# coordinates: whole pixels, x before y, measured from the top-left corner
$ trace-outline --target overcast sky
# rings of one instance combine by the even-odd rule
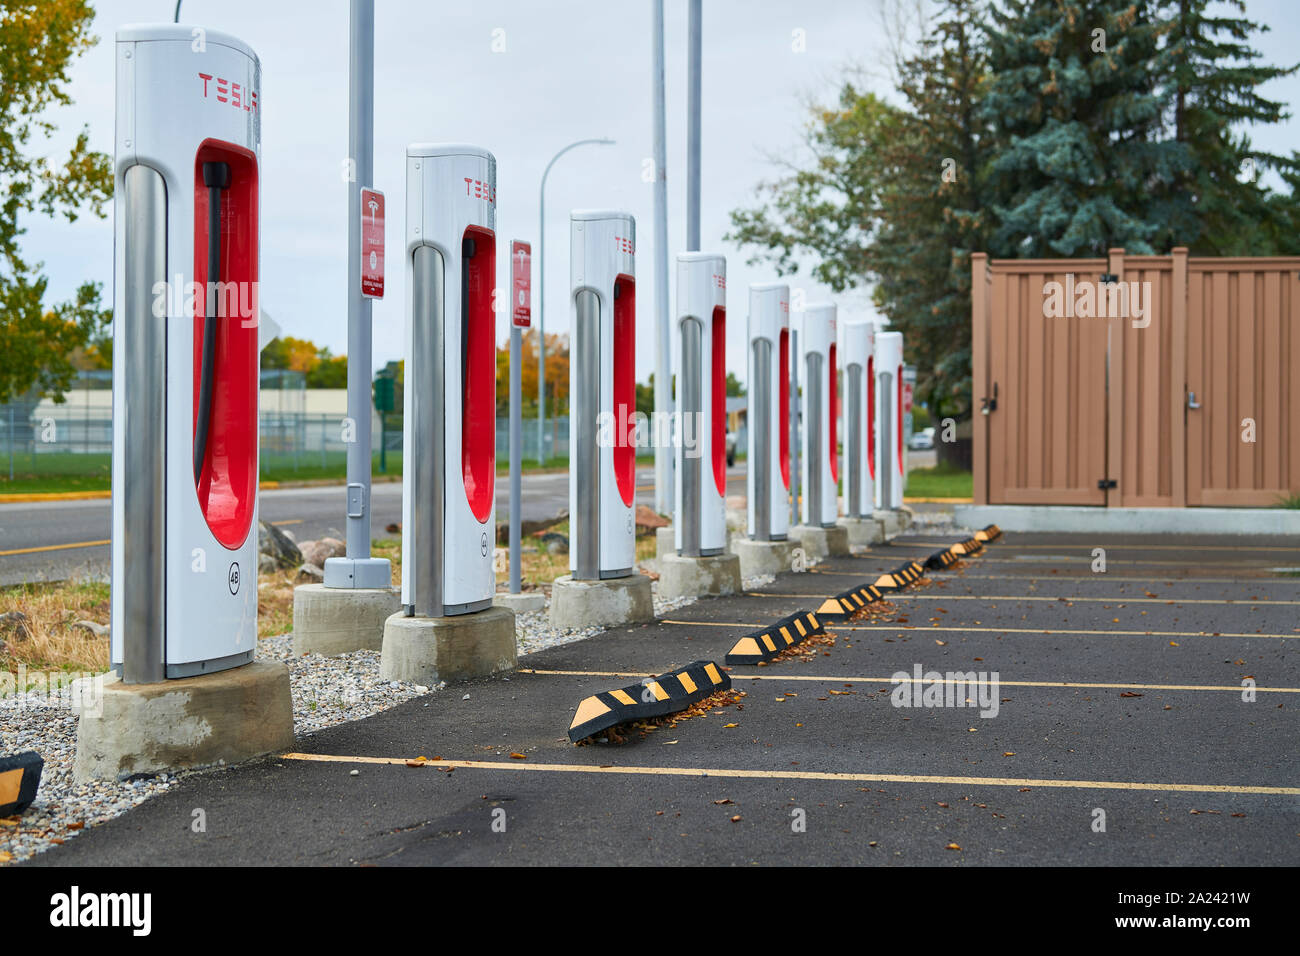
[[[375,184],[388,197],[388,250],[401,248],[405,146],[412,142],[464,142],[486,146],[498,159],[498,250],[516,238],[534,242],[534,325],[538,310],[538,190],[543,169],[554,153],[577,138],[612,137],[616,146],[580,146],[555,164],[547,185],[546,329],[568,331],[569,209],[621,207],[637,217],[638,380],[645,381],[654,364],[653,186],[642,180],[643,162],[653,155],[650,0],[477,0],[470,2],[376,0]],[[347,1],[184,0],[181,21],[231,33],[253,46],[263,65],[261,304],[284,331],[346,353],[346,190],[339,171],[347,152]],[[743,379],[748,284],[776,278],[767,267],[745,265],[747,253],[723,241],[732,209],[754,203],[756,183],[779,174],[769,157],[800,155],[808,101],[831,102],[847,68],[863,66],[876,76],[875,91],[890,94],[883,67],[888,58],[878,0],[704,0],[702,247],[728,259],[728,367]],[[113,34],[121,24],[171,21],[175,0],[100,0],[94,27],[101,42],[71,67],[71,106],[51,112],[61,132],[47,151],[65,149],[82,125],[89,125],[92,148],[111,153],[114,109]],[[84,217],[74,224],[28,217],[24,253],[46,265],[52,302],[63,299],[84,279],[100,280],[111,304],[112,221]],[[670,258],[685,247],[686,0],[668,0],[665,4],[669,230]],[[405,288],[399,256],[388,258],[385,298],[374,306],[374,365],[402,357]],[[1300,56],[1293,0],[1248,0],[1248,15],[1274,28],[1256,42],[1271,64]],[[1300,146],[1300,122],[1254,135],[1258,146],[1285,153]],[[865,290],[839,295],[840,319],[872,314]],[[1264,88],[1264,95],[1300,104],[1300,79],[1292,77]],[[813,300],[831,297],[802,273],[788,280]],[[500,285],[508,288],[508,255],[498,254]],[[793,31],[804,30],[806,52],[793,51]],[[504,31],[505,52],[492,52],[496,30]],[[505,316],[498,322],[498,342],[509,335]]]

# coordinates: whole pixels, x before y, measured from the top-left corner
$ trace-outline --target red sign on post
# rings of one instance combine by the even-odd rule
[[[364,297],[382,298],[384,291],[384,196],[382,192],[363,187],[360,191],[361,211],[361,292]]]
[[[514,326],[523,329],[530,328],[531,282],[531,249],[529,243],[514,240],[511,249],[512,273],[512,321]]]

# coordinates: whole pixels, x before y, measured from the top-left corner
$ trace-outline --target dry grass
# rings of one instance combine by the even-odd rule
[[[12,629],[0,632],[7,650],[0,651],[0,669],[16,674],[20,663],[27,671],[102,672],[109,668],[109,639],[72,626],[75,621],[86,620],[105,625],[109,624],[109,584],[75,579],[63,582],[29,584],[0,588],[0,613],[18,610],[30,619],[31,637],[20,642]],[[296,569],[259,574],[258,589],[258,637],[271,637],[291,631]],[[550,584],[556,577],[569,573],[568,554],[524,553],[522,577],[530,585]],[[401,538],[386,538],[373,541],[372,556],[387,558],[392,564],[394,586],[401,586]],[[655,539],[652,533],[636,539],[636,557],[639,562],[654,557]],[[568,526],[566,522],[550,530],[567,535]],[[498,584],[508,582],[508,572],[497,574]],[[536,544],[530,537],[525,544]]]
[[[29,671],[83,671],[102,672],[108,668],[109,644],[107,637],[99,637],[83,629],[72,627],[74,622],[84,620],[107,625],[109,620],[109,588],[106,583],[73,580],[65,582],[29,584],[0,588],[0,613],[18,610],[28,617],[31,636],[22,641],[11,627],[0,631],[0,639],[8,648],[0,654],[0,668],[16,673],[20,662]]]
[[[521,557],[522,564],[521,577],[525,589],[530,585],[549,585],[557,578],[570,573],[569,556],[568,552],[551,554],[541,550],[540,535],[524,537],[521,543],[522,548],[533,547],[540,548],[535,552],[522,552]],[[637,537],[635,548],[635,560],[639,563],[655,557],[656,546],[654,533]],[[546,533],[569,535],[569,523],[566,521],[546,529]],[[506,570],[496,572],[497,585],[509,584],[508,565]]]

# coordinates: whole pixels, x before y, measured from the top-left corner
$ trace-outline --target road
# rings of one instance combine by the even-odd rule
[[[370,717],[299,738],[294,752],[186,778],[170,791],[33,859],[31,866],[532,864],[1082,866],[1297,866],[1296,810],[1300,795],[1298,615],[1300,580],[1268,570],[1297,564],[1295,540],[1241,537],[1008,534],[982,554],[894,595],[880,615],[827,627],[837,638],[808,657],[728,669],[744,704],[612,744],[571,745],[564,734],[581,699],[702,658],[720,662],[737,638],[952,543],[956,535],[899,538],[862,556],[829,560],[805,574],[787,573],[749,593],[697,602],[647,626],[627,627],[521,658],[515,674],[451,686]],[[968,699],[899,701],[915,668],[979,682]],[[206,810],[207,831],[195,834],[189,824],[194,807]],[[1097,546],[1107,551],[1106,573],[1092,571]],[[419,755],[437,759],[419,770],[405,764]]]
[[[108,573],[111,516],[109,500],[93,500],[0,504],[0,586],[36,581],[62,580],[74,576],[96,576]],[[344,489],[341,485],[269,489],[260,494],[260,517],[290,531],[297,540],[310,540],[326,535],[343,538]],[[568,473],[525,474],[522,483],[524,520],[549,519],[568,507]],[[401,521],[401,482],[385,482],[372,485],[372,538],[388,536],[387,525]],[[654,505],[652,467],[637,472],[637,501]],[[496,481],[497,521],[508,520],[509,479],[504,475]],[[743,493],[745,471],[743,464],[729,470],[730,489]]]

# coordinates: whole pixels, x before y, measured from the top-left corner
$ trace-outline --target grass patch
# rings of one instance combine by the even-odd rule
[[[557,578],[570,573],[569,552],[550,554],[541,549],[540,536],[527,536],[521,539],[521,584],[526,585],[550,584]],[[635,559],[637,563],[653,558],[656,552],[656,541],[654,533],[637,537],[635,544]],[[548,528],[545,533],[556,533],[569,536],[570,524],[566,521]],[[510,575],[507,570],[496,572],[497,585],[508,585]],[[539,549],[536,553],[523,550],[533,546]]]
[[[972,473],[946,463],[941,463],[931,468],[913,470],[909,473],[905,489],[905,496],[912,497],[972,498],[973,494],[973,478]]]
[[[1279,497],[1276,507],[1287,509],[1300,510],[1300,491],[1289,495]]]
[[[107,626],[109,619],[109,585],[94,581],[72,580],[58,583],[32,583],[0,588],[0,613],[18,610],[27,616],[30,636],[20,641],[13,626],[0,630],[0,639],[8,649],[0,653],[0,668],[16,674],[20,662],[29,671],[71,672],[75,671],[104,672],[109,666],[109,639],[72,625],[82,619]]]

